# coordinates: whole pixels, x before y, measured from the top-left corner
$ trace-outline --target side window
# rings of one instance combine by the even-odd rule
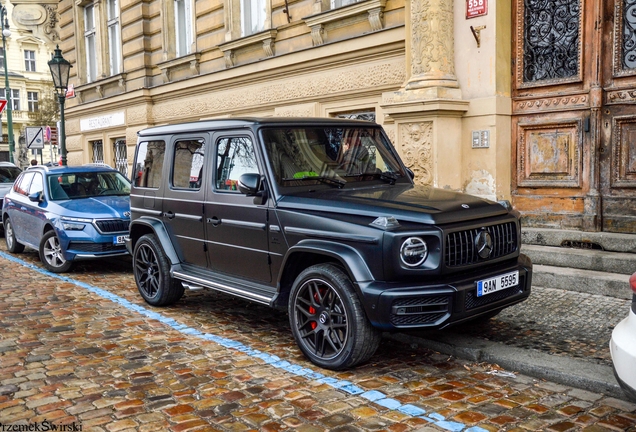
[[[43,192],[43,182],[42,175],[39,173],[35,173],[34,177],[31,183],[28,191],[28,195],[30,195],[39,192]]]
[[[216,168],[215,179],[215,186],[216,190],[237,191],[238,178],[245,173],[258,173],[259,171],[257,166],[256,157],[252,141],[249,137],[234,137],[232,138],[223,138],[218,141],[215,164]]]
[[[158,189],[161,184],[161,175],[164,162],[165,152],[165,141],[149,141],[147,142],[142,142],[138,144],[135,159],[133,177],[133,182],[135,187],[153,188]]]
[[[27,172],[15,183],[14,187],[14,191],[19,194],[24,195],[28,194],[29,187],[34,176],[34,172]]]
[[[172,171],[172,187],[182,189],[200,189],[201,184],[205,147],[205,143],[203,139],[198,139],[194,140],[185,140],[176,142],[175,146]]]

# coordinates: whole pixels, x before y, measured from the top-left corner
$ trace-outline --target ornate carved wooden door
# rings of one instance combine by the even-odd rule
[[[515,0],[514,17],[515,22],[513,88],[513,201],[529,226],[622,232],[636,232],[636,0]]]
[[[556,228],[597,229],[598,199],[594,180],[594,113],[599,104],[594,95],[599,93],[598,72],[594,59],[598,50],[599,38],[594,38],[597,12],[592,4],[602,0],[515,0],[513,10],[515,31],[513,49],[513,113],[512,122],[513,154],[512,193],[513,203],[522,213],[525,225]]]
[[[636,233],[636,0],[604,1],[604,11],[603,39],[604,51],[609,54],[603,57],[603,77],[604,103],[601,115],[601,134],[599,146],[599,188],[601,196],[601,228],[607,231]]]

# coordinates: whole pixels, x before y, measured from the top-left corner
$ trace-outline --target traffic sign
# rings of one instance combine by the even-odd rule
[[[2,113],[6,107],[7,105],[7,100],[5,99],[0,99],[0,113]]]
[[[26,127],[26,143],[28,149],[44,149],[44,127]]]

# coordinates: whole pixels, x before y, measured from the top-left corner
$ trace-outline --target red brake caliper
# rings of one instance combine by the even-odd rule
[[[316,329],[317,325],[317,322],[315,321],[311,321],[310,324],[312,330]],[[310,306],[308,310],[310,314],[314,314],[316,313],[316,309],[312,306]],[[319,301],[318,293],[315,293],[314,295],[314,299],[316,302],[320,302]],[[320,292],[321,295],[324,295],[324,289],[321,289]]]

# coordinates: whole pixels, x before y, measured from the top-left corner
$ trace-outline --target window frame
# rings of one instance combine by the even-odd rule
[[[39,96],[38,92],[34,91],[27,91],[27,97],[28,111],[31,112],[35,112],[39,111]]]
[[[121,73],[122,69],[121,37],[121,33],[119,0],[106,0],[107,23],[108,43],[108,52],[110,75],[113,76]]]
[[[97,67],[97,32],[95,12],[96,12],[96,6],[93,2],[84,6],[82,12],[84,20],[82,24],[83,28],[85,57],[86,75],[85,77],[88,83],[96,81],[98,72]],[[88,19],[90,15],[90,20]]]
[[[36,72],[36,61],[35,50],[28,50],[26,49],[22,52],[24,53],[25,71],[28,72]]]

